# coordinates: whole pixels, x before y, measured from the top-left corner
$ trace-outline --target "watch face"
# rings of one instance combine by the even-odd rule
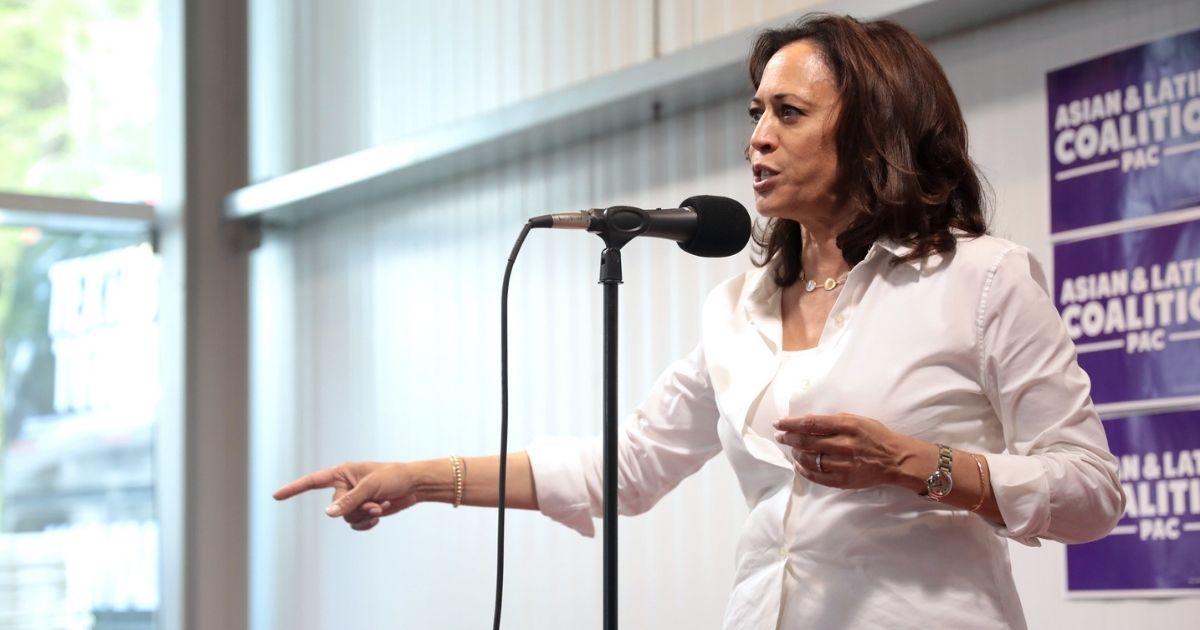
[[[926,483],[929,496],[938,499],[944,498],[950,493],[953,484],[951,476],[940,470],[931,474]]]

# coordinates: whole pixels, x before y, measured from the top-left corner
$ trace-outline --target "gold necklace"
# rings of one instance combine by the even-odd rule
[[[845,282],[848,272],[843,273],[839,278],[827,277],[824,282],[819,284],[814,279],[808,279],[805,281],[807,275],[803,269],[801,275],[801,280],[805,282],[804,287],[806,292],[811,293],[819,286],[823,288],[827,291],[832,291],[837,287]]]

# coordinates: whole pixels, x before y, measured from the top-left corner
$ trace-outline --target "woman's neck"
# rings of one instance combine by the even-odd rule
[[[819,282],[827,278],[838,279],[850,269],[837,242],[837,238],[845,226],[836,225],[801,225],[802,239],[801,261],[802,269],[806,277]]]

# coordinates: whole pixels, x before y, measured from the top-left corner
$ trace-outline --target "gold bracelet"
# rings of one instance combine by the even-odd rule
[[[465,466],[463,460],[457,456],[450,456],[450,460],[453,470],[453,507],[458,508],[462,503],[464,488]]]
[[[975,512],[981,508],[987,496],[988,485],[985,480],[985,475],[982,464],[978,455],[972,454],[972,457],[977,467],[980,481],[980,496],[979,500],[974,506],[969,509],[970,512]]]

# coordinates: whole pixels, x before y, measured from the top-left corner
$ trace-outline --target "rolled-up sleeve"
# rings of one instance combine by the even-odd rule
[[[673,364],[659,377],[645,401],[625,419],[618,434],[618,507],[621,514],[637,514],[649,510],[657,501],[721,450],[717,429],[718,412],[702,349],[698,346],[693,352]],[[603,471],[602,444],[599,438],[548,437],[535,440],[527,447],[540,509],[544,514],[586,536],[594,536],[593,518],[603,514]]]
[[[1119,484],[1116,460],[1108,449],[1104,430],[1090,398],[1090,380],[1078,364],[1076,351],[1046,290],[1044,273],[1026,249],[1017,246],[1001,255],[989,271],[978,310],[980,361],[984,389],[1001,423],[1007,453],[987,455],[993,491],[1006,525],[997,532],[1028,545],[1037,545],[1040,537],[1073,544],[1097,539],[1109,533],[1124,511],[1124,495]]]

